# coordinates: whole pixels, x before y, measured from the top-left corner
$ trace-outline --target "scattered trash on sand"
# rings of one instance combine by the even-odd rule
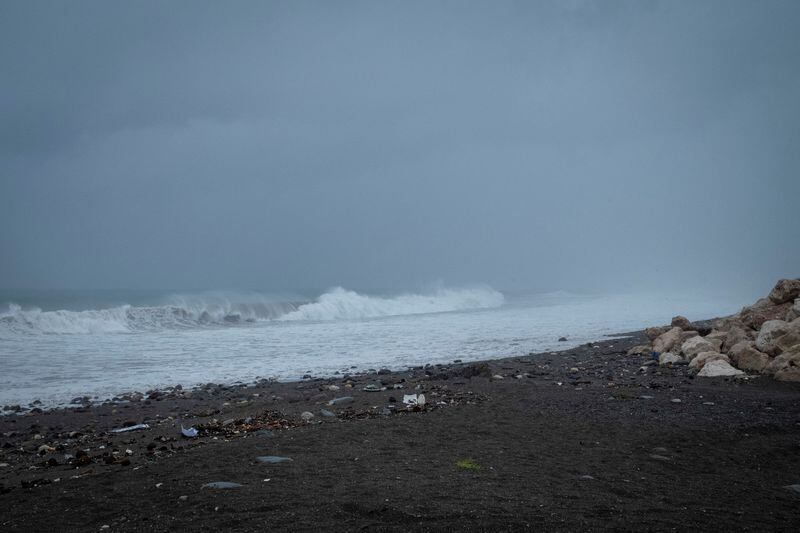
[[[410,406],[425,406],[426,400],[424,394],[412,394],[408,395],[403,395],[403,403]]]
[[[184,437],[189,438],[195,438],[199,435],[197,434],[199,433],[197,429],[192,427],[188,428],[184,428],[183,424],[182,426],[181,424],[181,432]]]

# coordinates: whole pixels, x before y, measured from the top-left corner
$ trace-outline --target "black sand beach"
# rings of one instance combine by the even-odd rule
[[[434,366],[402,372],[362,374],[335,380],[308,379],[298,383],[270,383],[155,392],[142,401],[0,417],[2,448],[0,529],[4,531],[361,530],[586,530],[659,531],[686,530],[796,531],[800,523],[800,493],[785,487],[800,483],[800,383],[778,383],[771,379],[691,378],[685,366],[659,367],[646,355],[627,356],[625,351],[646,339],[640,332],[623,339],[608,340],[565,351],[477,363]],[[408,409],[402,403],[404,393],[426,395],[426,406]],[[190,440],[180,435],[178,420],[201,431]],[[228,491],[202,487],[219,480],[242,485]],[[287,456],[291,461],[275,464],[258,462],[256,456]],[[110,430],[143,422],[150,428],[113,434]],[[354,400],[329,406],[330,400],[347,396]],[[363,391],[371,383],[386,391]],[[307,422],[300,415],[307,411],[315,416]]]

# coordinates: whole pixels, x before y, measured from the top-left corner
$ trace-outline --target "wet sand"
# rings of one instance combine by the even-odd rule
[[[692,378],[686,366],[658,367],[646,356],[626,356],[627,349],[645,340],[640,332],[626,338],[602,341],[565,351],[466,364],[439,365],[397,372],[275,383],[152,392],[151,399],[0,417],[0,531],[139,531],[484,530],[678,530],[797,531],[800,526],[800,494],[785,487],[800,483],[800,383],[779,383],[763,376],[752,379]],[[425,407],[407,408],[402,396],[421,393],[427,398]],[[229,491],[202,488],[208,482],[229,481],[242,485]],[[178,420],[199,429],[198,438],[182,438]],[[267,455],[289,457],[291,461],[268,465],[255,459]],[[150,428],[118,433],[110,431],[142,422]],[[330,400],[347,396],[354,399],[329,406]],[[306,410],[315,416],[307,421],[300,416]],[[384,390],[365,392],[367,384]]]

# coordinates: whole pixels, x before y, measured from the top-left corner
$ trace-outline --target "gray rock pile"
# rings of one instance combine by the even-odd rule
[[[652,344],[634,347],[629,351],[629,355],[655,352],[658,356],[660,364],[687,364],[696,371],[699,377],[736,376],[748,373],[766,374],[782,381],[800,381],[800,279],[783,279],[778,281],[768,296],[743,309],[737,314],[714,321],[711,328],[697,326],[681,315],[673,318],[670,326],[646,328],[645,333]]]

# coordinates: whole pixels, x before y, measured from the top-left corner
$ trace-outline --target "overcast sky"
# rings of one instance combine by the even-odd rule
[[[0,288],[200,288],[413,287],[439,282],[452,286],[481,282],[500,288],[629,288],[722,285],[768,288],[778,276],[800,276],[800,1],[700,1],[340,2],[58,2],[6,0],[0,10]]]

